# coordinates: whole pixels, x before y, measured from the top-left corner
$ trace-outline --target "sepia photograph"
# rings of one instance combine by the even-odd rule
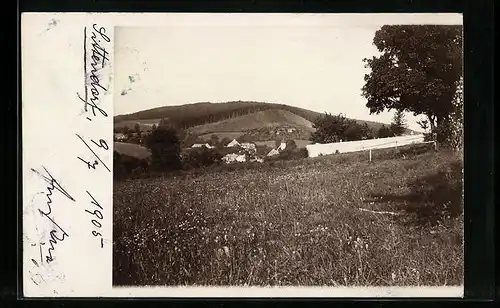
[[[463,19],[459,14],[442,24],[419,22],[418,17],[403,25],[400,19],[375,18],[373,14],[280,14],[247,14],[245,18],[199,15],[188,22],[158,26],[118,26],[114,27],[113,98],[113,197],[112,286],[331,287],[462,286],[464,277],[463,148]]]

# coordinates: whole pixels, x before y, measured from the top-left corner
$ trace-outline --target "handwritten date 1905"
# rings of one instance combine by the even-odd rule
[[[95,230],[101,230],[102,226],[103,215],[102,212],[103,208],[91,194],[89,191],[86,191],[90,198],[92,199],[91,202],[94,206],[98,208],[99,209],[93,209],[93,211],[91,210],[85,209],[85,212],[89,213],[89,214],[94,216],[92,220],[91,221],[93,225],[96,229],[91,232],[94,237],[99,237],[100,239],[100,247],[103,248],[104,246],[102,234],[99,232]]]

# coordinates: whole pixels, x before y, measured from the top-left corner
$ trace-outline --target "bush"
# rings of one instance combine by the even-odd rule
[[[121,154],[114,150],[113,161],[113,175],[115,179],[121,179],[146,173],[149,169],[149,163],[146,159],[141,159],[123,154]]]
[[[159,125],[152,133],[148,135],[145,141],[145,144],[152,153],[152,165],[155,171],[168,171],[180,169],[181,165],[180,158],[180,140],[177,131],[171,127]]]
[[[256,148],[256,155],[262,156],[266,156],[273,148],[265,145],[257,145]]]
[[[209,149],[205,147],[197,148],[191,150],[184,155],[183,159],[183,163],[185,168],[198,168],[205,167],[216,164],[220,164],[222,161],[222,155],[217,151],[213,149]]]
[[[317,118],[313,125],[316,130],[315,132],[311,134],[310,140],[314,143],[330,143],[342,141],[350,141],[366,139],[370,139],[374,137],[374,132],[370,129],[366,123],[360,124],[354,120],[346,118],[343,114],[333,115],[327,113]]]
[[[307,158],[308,154],[307,149],[304,148],[300,149],[289,149],[287,148],[278,155],[277,158],[279,160],[294,160],[298,159]]]

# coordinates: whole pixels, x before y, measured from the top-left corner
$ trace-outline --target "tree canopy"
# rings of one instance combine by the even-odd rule
[[[312,133],[310,139],[312,142],[323,143],[331,143],[343,141],[350,141],[373,138],[374,134],[365,123],[363,124],[359,124],[354,120],[346,118],[343,114],[333,115],[326,113],[322,116],[317,118],[313,125],[316,131]]]
[[[382,54],[380,56],[369,59],[364,59],[367,68],[371,69],[371,73],[365,75],[365,84],[362,90],[362,94],[368,101],[366,105],[370,110],[371,114],[393,109],[412,112],[416,115],[425,115],[432,130],[447,120],[448,115],[455,109],[452,103],[462,71],[462,26],[448,25],[391,25],[384,26],[375,33],[373,43]]]
[[[382,125],[379,129],[377,133],[377,137],[380,138],[394,137],[393,133],[390,128],[385,125]]]
[[[405,118],[403,112],[398,110],[395,114],[391,123],[390,128],[391,131],[394,136],[401,136],[406,130],[407,126]]]
[[[158,171],[163,171],[179,169],[181,167],[180,154],[180,140],[176,131],[171,127],[159,125],[156,129],[151,132],[146,138],[145,143],[152,153],[151,160],[152,158],[152,167]]]

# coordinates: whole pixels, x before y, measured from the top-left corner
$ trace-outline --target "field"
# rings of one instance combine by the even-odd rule
[[[123,121],[116,123],[114,123],[114,129],[116,130],[124,128],[124,127],[128,127],[129,129],[134,130],[136,124],[139,124],[141,131],[147,131],[151,130],[153,125],[158,125],[161,119],[149,119],[145,120],[135,120]]]
[[[114,230],[113,285],[264,285],[352,286],[463,285],[462,159],[456,153],[432,152],[404,156],[387,150],[373,153],[374,162],[368,162],[365,153],[340,154],[302,160],[267,163],[249,168],[217,169],[152,178],[114,182]]]
[[[123,154],[141,159],[148,158],[151,154],[147,148],[137,144],[118,142],[114,142],[114,150],[118,152],[119,154]]]
[[[205,141],[209,141],[212,135],[216,135],[221,140],[225,138],[229,138],[230,140],[235,139],[236,139],[245,133],[243,132],[240,131],[236,132],[216,132],[200,135],[199,138],[205,140]]]

